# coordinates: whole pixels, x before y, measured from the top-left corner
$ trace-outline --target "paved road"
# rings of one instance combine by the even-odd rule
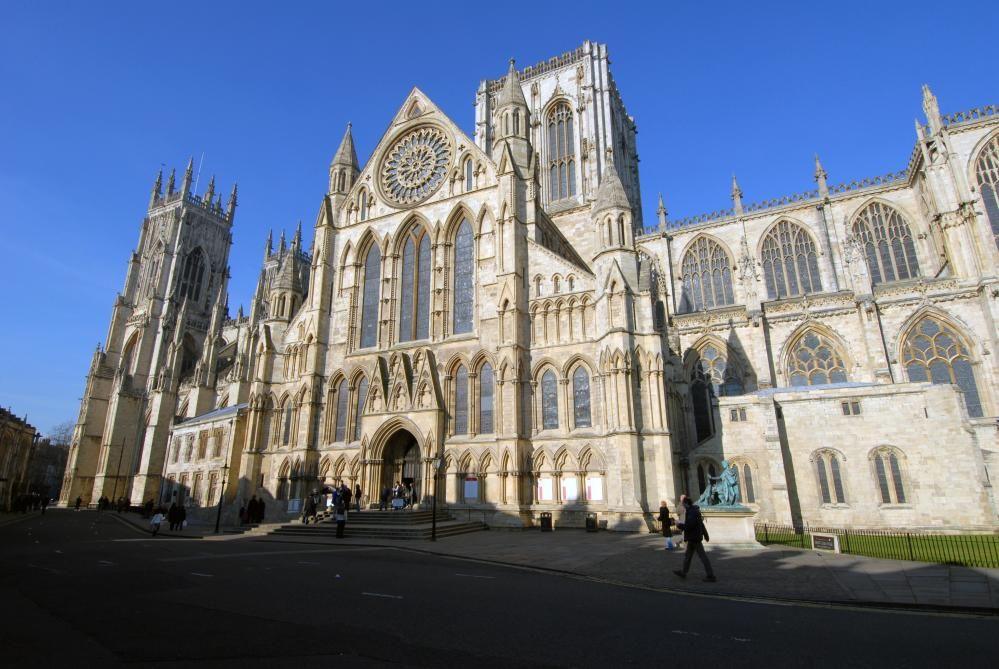
[[[555,666],[669,666],[682,661],[692,668],[711,661],[733,667],[765,664],[831,666],[979,666],[998,649],[999,619],[770,604],[669,594],[390,549],[318,547],[247,540],[218,542],[143,537],[106,514],[57,510],[14,523],[0,522],[0,589],[4,603],[0,640],[5,666],[38,666],[71,660],[73,667],[139,664],[146,666],[188,666],[195,661],[220,666],[300,666],[311,661],[361,667],[390,665],[484,667]]]

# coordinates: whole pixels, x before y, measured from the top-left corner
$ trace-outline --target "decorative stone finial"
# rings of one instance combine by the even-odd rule
[[[732,175],[732,184],[731,195],[733,203],[733,208],[736,215],[742,215],[744,212],[742,198],[742,192],[737,182],[735,174]]]
[[[827,182],[827,174],[820,161],[818,154],[816,153],[814,157],[815,161],[815,171],[814,178],[818,185],[819,195],[824,199],[828,197],[829,193]]]

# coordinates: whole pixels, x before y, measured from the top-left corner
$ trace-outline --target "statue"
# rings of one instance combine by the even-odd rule
[[[738,506],[739,490],[738,470],[735,465],[731,465],[726,461],[722,461],[722,473],[718,476],[708,476],[708,485],[696,502],[698,506],[710,506],[731,507]]]

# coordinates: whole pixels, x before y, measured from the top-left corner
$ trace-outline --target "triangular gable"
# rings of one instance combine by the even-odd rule
[[[438,409],[442,406],[441,395],[436,373],[436,366],[433,355],[427,348],[416,353],[415,378],[412,406],[414,410]]]
[[[387,372],[385,368],[385,362],[383,358],[379,356],[375,361],[374,369],[371,376],[365,401],[365,414],[381,413],[387,411],[385,400],[388,388],[387,383]]]

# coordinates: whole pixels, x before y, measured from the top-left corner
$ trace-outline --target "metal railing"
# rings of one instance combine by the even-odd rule
[[[837,535],[839,541],[840,551],[845,554],[859,555],[877,558],[938,563],[961,566],[994,568],[999,567],[999,534],[964,534],[960,535],[923,532],[902,532],[890,530],[864,529],[835,529],[760,523],[755,525],[757,541],[765,545],[781,545],[810,549],[812,533]]]

